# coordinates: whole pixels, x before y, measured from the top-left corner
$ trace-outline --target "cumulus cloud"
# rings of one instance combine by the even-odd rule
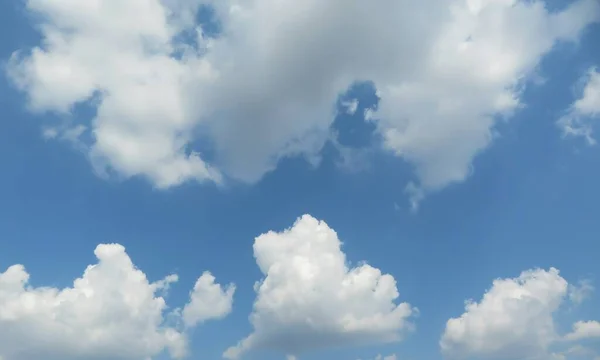
[[[600,116],[600,74],[596,68],[590,68],[584,77],[580,81],[583,85],[583,90],[580,98],[575,101],[571,106],[566,115],[559,120],[558,125],[562,128],[564,136],[573,136],[585,138],[588,144],[592,145],[596,143],[593,133],[593,124],[592,120]]]
[[[587,338],[600,336],[600,325],[597,321],[578,322],[573,325],[573,332],[561,337],[557,332],[554,317],[562,304],[569,298],[569,285],[565,279],[561,277],[557,269],[552,268],[546,271],[541,269],[524,271],[518,278],[495,280],[490,288],[479,302],[468,300],[465,311],[460,317],[448,320],[445,330],[440,341],[441,351],[447,359],[491,359],[514,360],[529,359],[534,360],[563,359],[582,354],[583,347],[578,343],[563,351],[551,352],[566,341],[572,342]]]
[[[440,343],[442,351],[448,358],[461,358],[526,359],[545,354],[549,344],[557,339],[552,315],[559,307],[567,292],[568,284],[555,268],[548,271],[542,270],[534,270],[523,272],[518,278],[495,280],[491,289],[487,291],[479,303],[472,301],[467,302],[465,312],[458,318],[449,319]]]
[[[305,214],[292,227],[282,232],[268,232],[257,237],[254,244],[254,253],[258,266],[265,277],[255,285],[257,294],[250,320],[254,328],[253,333],[225,352],[225,357],[234,359],[249,351],[260,349],[276,351],[286,354],[296,354],[315,349],[332,346],[348,346],[399,341],[406,332],[412,329],[410,318],[418,311],[407,303],[395,303],[399,295],[394,278],[367,264],[351,268],[348,264],[337,234],[325,223]]]
[[[221,318],[227,315],[231,312],[233,303],[233,296],[235,292],[235,287],[232,283],[225,289],[220,285],[215,282],[215,277],[207,272],[199,278],[190,294],[190,302],[185,305],[182,314],[185,326],[192,327],[209,319]]]
[[[571,341],[589,338],[600,338],[600,322],[596,321],[577,321],[573,326],[573,331],[565,336],[565,339]]]
[[[82,276],[74,281],[73,286],[62,289],[50,287],[34,287],[29,284],[29,275],[22,265],[13,265],[0,275],[0,358],[4,360],[27,360],[42,359],[54,360],[83,359],[104,360],[113,359],[132,360],[147,359],[168,351],[172,358],[183,358],[187,352],[187,340],[185,330],[180,329],[179,309],[173,309],[169,317],[165,299],[156,293],[167,291],[170,284],[178,280],[177,275],[171,275],[162,280],[152,283],[141,270],[136,268],[122,246],[117,244],[98,245],[95,251],[98,263],[87,267]],[[193,326],[203,321],[224,316],[231,308],[232,286],[225,293],[210,275],[204,274],[198,281],[191,295],[191,301],[185,307],[190,314],[185,320],[187,325]],[[229,304],[215,307],[211,311],[210,304]]]
[[[32,110],[68,113],[78,104],[88,103],[97,109],[94,119],[75,119],[75,124],[59,127],[63,132],[79,125],[85,126],[91,140],[86,151],[99,172],[113,171],[124,177],[146,175],[157,187],[168,187],[190,179],[220,181],[220,173],[209,166],[195,153],[187,148],[198,117],[189,111],[188,83],[211,77],[210,65],[196,57],[182,56],[179,60],[172,55],[178,50],[172,39],[186,23],[186,11],[191,11],[190,7],[179,6],[175,15],[161,1],[151,0],[82,2],[74,0],[26,0],[27,9],[42,20],[36,26],[43,35],[43,43],[28,52],[14,53],[9,66],[9,74],[20,88],[26,91]],[[193,95],[202,98],[199,92]]]
[[[16,85],[27,94],[32,110],[68,113],[77,104],[88,103],[97,110],[93,119],[75,119],[86,127],[89,156],[96,168],[126,176],[146,175],[158,187],[168,187],[191,179],[222,181],[222,175],[251,183],[275,167],[281,158],[300,154],[314,160],[329,137],[336,99],[356,81],[373,81],[380,97],[379,111],[370,113],[384,139],[385,148],[415,165],[418,185],[425,190],[436,190],[451,182],[462,181],[470,172],[472,158],[490,144],[496,116],[508,115],[520,107],[520,86],[557,41],[575,41],[583,28],[600,19],[600,6],[596,0],[579,0],[559,12],[549,12],[542,1],[494,0],[452,0],[352,2],[345,1],[213,0],[109,0],[90,2],[71,0],[26,0],[27,9],[36,15],[43,41],[38,47],[14,54],[8,71]],[[212,8],[221,31],[210,38],[194,18],[201,6]],[[198,140],[209,143],[214,155],[210,166],[192,145]]]

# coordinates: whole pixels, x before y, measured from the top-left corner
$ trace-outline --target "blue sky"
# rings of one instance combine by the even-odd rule
[[[27,308],[23,293],[41,294],[41,287],[72,288],[87,266],[97,262],[93,251],[100,244],[119,243],[152,283],[176,272],[180,280],[166,294],[165,322],[157,325],[158,331],[169,324],[166,313],[176,307],[218,309],[200,290],[198,302],[189,301],[190,291],[203,271],[211,271],[223,290],[215,295],[226,302],[225,285],[235,283],[232,309],[204,316],[179,334],[189,339],[189,359],[220,359],[224,351],[254,331],[248,317],[254,311],[264,327],[256,330],[256,343],[242,352],[245,359],[284,359],[287,354],[301,359],[374,359],[379,354],[400,359],[595,359],[600,333],[598,296],[581,283],[595,285],[600,270],[598,263],[600,153],[583,136],[563,136],[564,123],[559,119],[577,119],[580,131],[593,129],[593,67],[600,66],[600,7],[594,1],[548,2],[548,14],[528,11],[501,2],[480,13],[471,9],[473,21],[504,20],[502,26],[474,27],[473,44],[479,36],[498,54],[513,54],[514,70],[482,80],[473,73],[494,65],[493,61],[463,68],[460,58],[449,67],[450,76],[430,75],[431,69],[421,69],[418,48],[411,54],[413,34],[389,36],[382,28],[355,41],[373,56],[397,56],[396,63],[410,63],[398,71],[386,59],[338,59],[330,45],[348,40],[337,35],[352,23],[351,11],[304,5],[296,14],[325,14],[318,18],[327,25],[309,30],[304,25],[277,38],[254,28],[278,29],[274,18],[307,20],[295,15],[297,12],[278,9],[273,1],[247,2],[248,22],[228,18],[220,7],[213,14],[230,33],[213,30],[214,48],[207,47],[206,56],[223,75],[222,83],[197,77],[182,90],[189,99],[182,102],[191,126],[165,125],[163,118],[174,109],[154,104],[158,98],[171,101],[171,92],[157,95],[155,89],[172,82],[152,83],[147,90],[130,93],[125,82],[93,80],[95,98],[74,93],[87,78],[123,77],[110,62],[129,56],[94,38],[101,26],[87,28],[67,15],[85,18],[90,14],[73,6],[71,1],[3,1],[0,5],[0,57],[5,61],[6,76],[0,80],[0,235],[5,240],[0,252],[0,274],[12,265],[23,264],[32,278],[15,295],[0,276],[0,303],[5,309],[22,309],[11,315],[0,311],[0,359],[33,360],[37,350],[63,359],[168,359],[166,348],[141,349],[135,341],[147,333],[130,333],[105,349],[134,347],[138,352],[94,353],[96,345],[77,349],[70,342],[27,331],[27,326],[51,330],[48,312],[59,313],[54,307]],[[277,241],[290,241],[284,232],[306,213],[337,232],[350,269],[366,263],[395,279],[400,297],[393,304],[408,303],[419,310],[412,331],[384,310],[381,321],[393,325],[392,330],[375,330],[374,323],[355,333],[334,325],[343,320],[327,315],[313,333],[326,340],[317,348],[308,334],[293,329],[312,329],[304,312],[359,315],[381,305],[367,294],[353,309],[345,309],[351,301],[332,289],[305,299],[302,293],[285,298],[286,285],[301,271],[279,256],[277,266],[289,266],[290,273],[261,273],[253,246],[257,237],[270,231],[280,233]],[[178,162],[178,151],[183,151],[186,165],[177,168],[148,152],[127,159],[126,144],[151,144],[162,132],[187,133],[185,150],[178,150],[165,156]],[[589,6],[584,13],[574,12],[559,23],[570,29],[570,21],[583,28],[575,34],[545,34],[532,30],[517,41],[520,25],[552,30],[549,18],[572,5]],[[425,1],[423,5],[372,4],[373,15],[364,22],[391,21],[384,16],[407,6],[407,13],[428,14],[417,6],[448,6],[449,1]],[[339,91],[337,78],[330,81],[328,71],[304,81],[308,73],[289,75],[300,64],[315,73],[330,67],[353,69],[338,79],[375,81]],[[271,277],[285,303],[269,312],[264,307],[276,298],[264,288],[263,310],[254,308],[256,281]],[[107,320],[131,286],[120,287],[118,292],[95,289]],[[187,166],[196,169],[189,151],[197,151],[223,177],[219,180],[201,172],[166,173]],[[521,280],[526,295],[518,295],[492,283],[496,279],[517,279],[522,271],[541,269],[531,280]],[[120,2],[104,0],[107,15],[81,23],[104,24],[115,31],[131,31],[110,15]],[[92,47],[107,46],[90,60],[73,49],[81,43],[70,42],[63,25]],[[521,105],[498,109],[486,103],[508,88]],[[331,289],[326,265],[314,263],[316,280],[305,280]],[[123,139],[123,147],[102,137],[105,129],[117,129],[132,137]],[[27,51],[40,45],[59,65],[31,57]],[[54,28],[66,39],[66,46],[42,44]],[[414,183],[424,196],[413,210],[407,184]],[[320,247],[299,235],[296,257],[319,258],[301,251],[303,240],[315,252]],[[428,130],[397,142],[387,137],[391,130],[410,132]],[[365,120],[364,109],[376,106],[375,86],[382,99],[374,120]],[[453,334],[446,322],[463,315],[463,335]],[[144,2],[172,6],[180,16],[193,2]],[[100,75],[73,71],[74,78],[49,76],[79,66]],[[468,146],[467,168],[453,150],[473,141],[476,145]],[[403,98],[392,90],[404,86],[426,91]],[[435,21],[445,25],[446,18],[432,12],[431,22],[416,29],[436,28]],[[449,98],[459,110],[430,112]],[[154,116],[138,115],[133,99],[117,98],[129,94]],[[286,45],[296,40],[304,57],[301,63]],[[578,333],[572,326],[577,321],[591,321],[588,333]],[[493,306],[481,299],[488,289],[503,305]],[[540,309],[539,314],[520,324],[521,311]],[[87,130],[83,135],[69,138],[68,131],[83,123]],[[254,56],[254,49],[265,40],[278,43]],[[242,63],[230,75],[223,61],[234,59]],[[357,99],[359,108],[351,115],[342,103]],[[375,339],[402,333],[403,340],[383,343]],[[335,41],[306,47],[312,36]],[[494,117],[490,127],[473,136],[480,123]],[[188,26],[206,23],[206,8]],[[466,299],[480,303],[479,310],[465,309]],[[75,332],[81,319],[64,320]],[[525,40],[548,45],[548,49],[528,46]],[[396,55],[389,44],[406,42]],[[306,120],[330,112],[329,120]],[[272,17],[261,18],[266,8],[273,6]],[[15,51],[25,50],[25,56],[9,60]],[[585,301],[574,300],[574,293],[585,293]],[[298,316],[287,322],[280,320],[292,312]],[[431,40],[446,28],[431,30]],[[174,321],[189,323],[185,313]],[[498,324],[495,317],[516,323]],[[272,75],[269,78],[254,78],[252,74]],[[488,130],[495,134],[486,144]],[[53,137],[43,130],[56,129]]]

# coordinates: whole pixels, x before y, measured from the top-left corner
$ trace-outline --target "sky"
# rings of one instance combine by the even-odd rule
[[[0,2],[0,240],[0,360],[166,360],[171,359],[350,360],[600,360],[600,296],[595,292],[599,279],[600,152],[597,143],[600,100],[600,5],[597,0],[327,0],[12,0]]]

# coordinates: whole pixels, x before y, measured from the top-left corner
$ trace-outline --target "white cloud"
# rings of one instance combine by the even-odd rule
[[[348,115],[354,115],[356,112],[358,108],[359,104],[359,100],[357,99],[351,99],[351,100],[343,102],[342,101],[342,106],[345,108]]]
[[[340,1],[240,0],[148,0],[83,2],[75,0],[27,0],[27,8],[45,20],[38,28],[43,36],[43,44],[32,52],[14,55],[10,72],[16,83],[28,94],[33,110],[67,112],[76,104],[93,99],[98,114],[89,124],[94,139],[89,146],[90,157],[98,169],[108,167],[125,177],[143,175],[162,188],[192,179],[221,181],[221,173],[243,181],[256,181],[284,156],[301,154],[314,159],[328,138],[337,97],[356,81],[373,80],[381,98],[376,123],[385,140],[385,147],[415,165],[420,188],[434,190],[469,176],[472,158],[491,143],[495,115],[508,115],[519,107],[521,80],[534,73],[540,60],[560,40],[575,40],[582,29],[600,18],[600,7],[596,0],[579,0],[560,13],[549,13],[542,1],[492,0],[450,0],[355,2]],[[206,39],[192,21],[200,3],[214,7],[223,32],[215,39]],[[215,167],[208,166],[198,154],[189,153],[189,147],[198,136],[210,139],[215,149]],[[183,47],[174,40],[184,30],[197,36],[197,48]]]
[[[581,304],[584,301],[591,296],[595,289],[590,280],[584,280],[580,281],[578,285],[571,285],[569,291],[569,297],[570,301],[577,305]]]
[[[450,15],[439,22],[439,27],[426,46],[427,56],[411,75],[401,80],[392,78],[384,87],[377,82],[382,94],[379,115],[384,119],[382,127],[388,148],[416,164],[421,186],[431,190],[455,181],[462,181],[471,171],[471,159],[491,142],[495,115],[508,115],[520,107],[520,82],[534,71],[541,57],[551,49],[557,40],[574,38],[583,24],[598,19],[599,7],[595,1],[579,1],[562,13],[549,14],[541,1],[527,1],[496,0],[492,1],[458,1],[453,3]]]
[[[33,111],[54,111],[67,114],[76,104],[91,101],[97,106],[97,114],[90,124],[94,140],[88,150],[91,159],[100,172],[108,167],[123,176],[146,175],[159,187],[166,187],[191,179],[220,181],[219,173],[206,165],[197,154],[185,152],[198,118],[189,110],[188,83],[211,76],[210,66],[203,61],[195,58],[177,60],[171,56],[174,50],[172,39],[180,23],[179,18],[170,18],[168,9],[160,1],[152,0],[82,2],[74,0],[27,0],[27,7],[31,12],[41,16],[43,23],[38,26],[44,37],[42,47],[34,48],[30,54],[14,54],[9,68],[10,74],[18,86],[27,92]]]
[[[591,338],[600,338],[600,322],[596,321],[577,321],[573,326],[573,331],[565,336],[565,340],[573,341],[582,339]]]
[[[575,101],[571,106],[567,114],[558,121],[558,125],[562,128],[564,136],[573,136],[584,137],[590,145],[597,143],[593,136],[593,125],[592,120],[600,116],[600,74],[596,68],[591,68],[580,81],[583,85],[583,90],[580,98]]]
[[[72,287],[61,289],[50,287],[34,287],[29,284],[29,275],[22,265],[13,265],[0,275],[0,357],[4,360],[32,360],[44,358],[49,360],[88,359],[98,360],[109,359],[136,360],[149,358],[168,350],[172,358],[181,358],[187,353],[187,340],[185,331],[179,329],[179,309],[174,309],[168,318],[165,313],[168,308],[163,297],[157,296],[157,292],[165,292],[170,284],[177,281],[177,275],[171,275],[160,281],[150,283],[143,272],[136,268],[122,246],[115,244],[97,246],[95,253],[98,259],[98,264],[88,266],[82,276],[75,280]],[[219,286],[213,283],[214,278],[203,275],[193,291],[191,302],[186,308],[198,308],[203,301],[219,304],[232,301],[230,297],[219,291],[220,300],[215,295]],[[195,325],[200,321],[221,317],[227,312],[222,308],[215,308],[213,313],[203,312],[201,316],[194,317],[189,325]],[[200,299],[201,294],[209,295],[207,300]]]
[[[564,360],[583,357],[591,359],[596,356],[594,351],[576,342],[583,339],[600,337],[600,324],[596,321],[581,321],[574,323],[572,332],[562,336],[556,332],[555,316],[560,308],[567,300],[576,305],[580,304],[582,299],[574,290],[593,289],[589,281],[580,282],[580,287],[570,285],[560,275],[557,269],[552,268],[547,271],[539,269],[526,271],[516,278],[495,280],[490,288],[479,302],[467,301],[465,312],[460,317],[449,319],[439,344],[446,359],[545,360],[549,359]]]
[[[256,238],[254,245],[254,253],[259,267],[265,277],[254,287],[258,293],[250,319],[255,331],[225,353],[226,358],[236,358],[249,351],[257,349],[268,349],[288,354],[294,354],[329,346],[353,346],[372,343],[400,341],[405,332],[413,329],[409,319],[418,311],[406,303],[395,304],[399,295],[394,277],[365,264],[350,269],[336,233],[325,223],[306,215],[296,221],[292,228],[279,233],[271,231]]]
[[[198,279],[190,295],[190,302],[185,305],[182,314],[184,322],[188,327],[192,327],[209,319],[221,318],[227,315],[231,312],[233,303],[233,296],[235,292],[235,287],[232,283],[225,289],[215,282],[215,277],[207,272]]]
[[[448,358],[465,359],[502,359],[506,360],[537,359],[548,355],[548,346],[559,338],[555,331],[553,315],[558,309],[567,294],[568,282],[559,275],[558,270],[552,268],[548,271],[542,270],[532,270],[524,272],[517,278],[495,280],[492,287],[485,294],[479,303],[471,301],[467,303],[465,311],[459,318],[453,318],[448,321],[440,343],[443,354]]]

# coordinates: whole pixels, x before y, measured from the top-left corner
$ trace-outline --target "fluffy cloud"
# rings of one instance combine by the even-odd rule
[[[177,280],[177,275],[171,275],[160,281],[152,283],[148,281],[145,274],[136,268],[121,245],[98,245],[95,251],[98,260],[97,264],[88,266],[83,275],[74,281],[71,288],[34,287],[29,284],[29,275],[22,265],[13,265],[0,275],[0,358],[4,360],[30,360],[43,358],[48,360],[81,359],[101,360],[106,359],[138,360],[153,357],[167,350],[173,358],[182,358],[187,352],[186,334],[180,325],[179,310],[174,308],[170,316],[166,316],[167,306],[163,297],[158,296],[156,292],[165,292],[171,284]],[[233,290],[226,291],[214,282],[214,278],[206,272],[199,280],[191,294],[191,302],[185,306],[184,315],[186,324],[192,326],[202,321],[224,316],[231,307]]]
[[[254,287],[258,293],[250,319],[255,331],[225,353],[226,358],[236,358],[246,352],[257,349],[268,349],[289,354],[296,354],[313,349],[331,346],[351,346],[371,343],[399,341],[404,333],[412,329],[409,319],[417,311],[407,303],[395,304],[399,295],[394,278],[366,264],[351,268],[347,264],[346,258],[336,233],[324,223],[306,215],[296,221],[293,227],[282,232],[269,232],[256,238],[254,245],[254,253],[259,267],[265,277]]]
[[[565,339],[571,341],[589,338],[600,338],[600,322],[596,321],[577,321],[573,326],[573,331],[565,336]]]
[[[208,273],[204,273],[197,281],[194,287],[190,294],[190,302],[186,304],[182,312],[183,320],[186,326],[192,327],[209,319],[221,318],[227,315],[231,312],[233,303],[233,296],[235,291],[235,287],[232,283],[225,289],[215,282],[215,277]]]
[[[467,302],[465,311],[460,317],[449,319],[440,342],[442,352],[447,359],[491,359],[514,360],[529,359],[533,360],[564,359],[591,353],[578,343],[564,351],[551,352],[551,349],[565,345],[564,341],[572,342],[591,337],[600,337],[600,323],[593,321],[574,323],[572,332],[562,337],[556,332],[554,316],[566,299],[572,300],[569,293],[569,284],[560,275],[558,270],[552,268],[547,271],[541,269],[525,271],[517,278],[496,280],[478,303],[471,300]]]
[[[80,139],[88,148],[89,157],[99,172],[113,171],[125,177],[145,174],[157,187],[167,187],[191,179],[221,181],[219,172],[206,165],[200,156],[186,149],[199,115],[190,112],[189,83],[211,77],[210,65],[196,57],[173,58],[173,53],[178,50],[173,43],[173,38],[186,23],[186,13],[190,8],[178,6],[179,13],[174,14],[159,0],[135,0],[131,1],[109,0],[90,2],[71,0],[27,0],[27,9],[43,20],[37,26],[43,35],[43,44],[28,53],[15,53],[8,71],[19,87],[27,92],[32,110],[68,113],[78,104],[89,102],[97,108],[94,119],[74,119],[75,123],[61,125],[53,131],[63,133],[77,126],[85,126],[87,130]],[[86,144],[86,136],[93,140]],[[197,93],[193,97],[203,97]]]
[[[580,98],[575,101],[571,106],[567,114],[558,121],[559,126],[561,127],[565,136],[571,136],[584,137],[589,144],[595,144],[596,140],[592,137],[593,131],[593,125],[591,120],[600,116],[600,74],[596,68],[591,68],[581,80],[583,86],[583,90]]]
[[[557,337],[554,326],[553,314],[559,307],[567,293],[568,284],[555,268],[548,271],[536,270],[523,272],[518,278],[496,280],[479,303],[471,301],[467,303],[465,313],[460,317],[449,320],[440,343],[442,351],[448,358],[461,358],[524,359],[534,358],[541,354],[545,354],[548,347]]]
[[[416,28],[415,34],[426,34],[422,44],[412,44],[420,55],[410,60],[402,58],[404,64],[413,64],[408,69],[375,81],[382,97],[379,110],[380,126],[387,148],[415,164],[421,188],[425,190],[437,189],[451,182],[463,180],[471,171],[471,159],[489,145],[493,137],[493,127],[498,116],[507,116],[519,108],[521,87],[524,79],[535,69],[543,55],[551,50],[556,41],[575,39],[585,24],[600,19],[600,7],[596,1],[578,1],[561,13],[550,13],[541,1],[494,0],[490,1],[447,1],[437,5],[450,11],[433,11],[434,24],[425,21],[427,28]],[[425,14],[409,11],[405,15],[414,18],[407,23],[412,27]],[[415,53],[405,48],[406,53]]]
[[[27,9],[42,19],[36,26],[43,36],[43,43],[29,52],[14,54],[9,71],[16,84],[28,95],[32,110],[68,113],[75,105],[88,102],[97,109],[94,119],[75,119],[88,130],[80,136],[96,169],[113,171],[125,177],[143,175],[162,188],[193,179],[221,181],[223,175],[245,181],[256,181],[284,156],[303,155],[314,159],[329,136],[337,96],[356,81],[373,80],[381,99],[378,111],[373,115],[386,148],[416,166],[417,186],[430,191],[467,177],[473,157],[490,144],[496,115],[508,115],[519,107],[522,80],[532,73],[543,56],[559,41],[575,40],[582,29],[600,18],[600,7],[596,0],[579,0],[560,12],[549,12],[541,1],[495,0],[452,0],[351,2],[344,1],[216,0],[107,0],[91,2],[72,0],[26,0]],[[213,8],[221,33],[210,39],[194,19],[200,5]],[[192,146],[196,140],[205,141],[214,149],[214,166],[208,165]],[[54,130],[63,133],[76,124],[67,124]]]

